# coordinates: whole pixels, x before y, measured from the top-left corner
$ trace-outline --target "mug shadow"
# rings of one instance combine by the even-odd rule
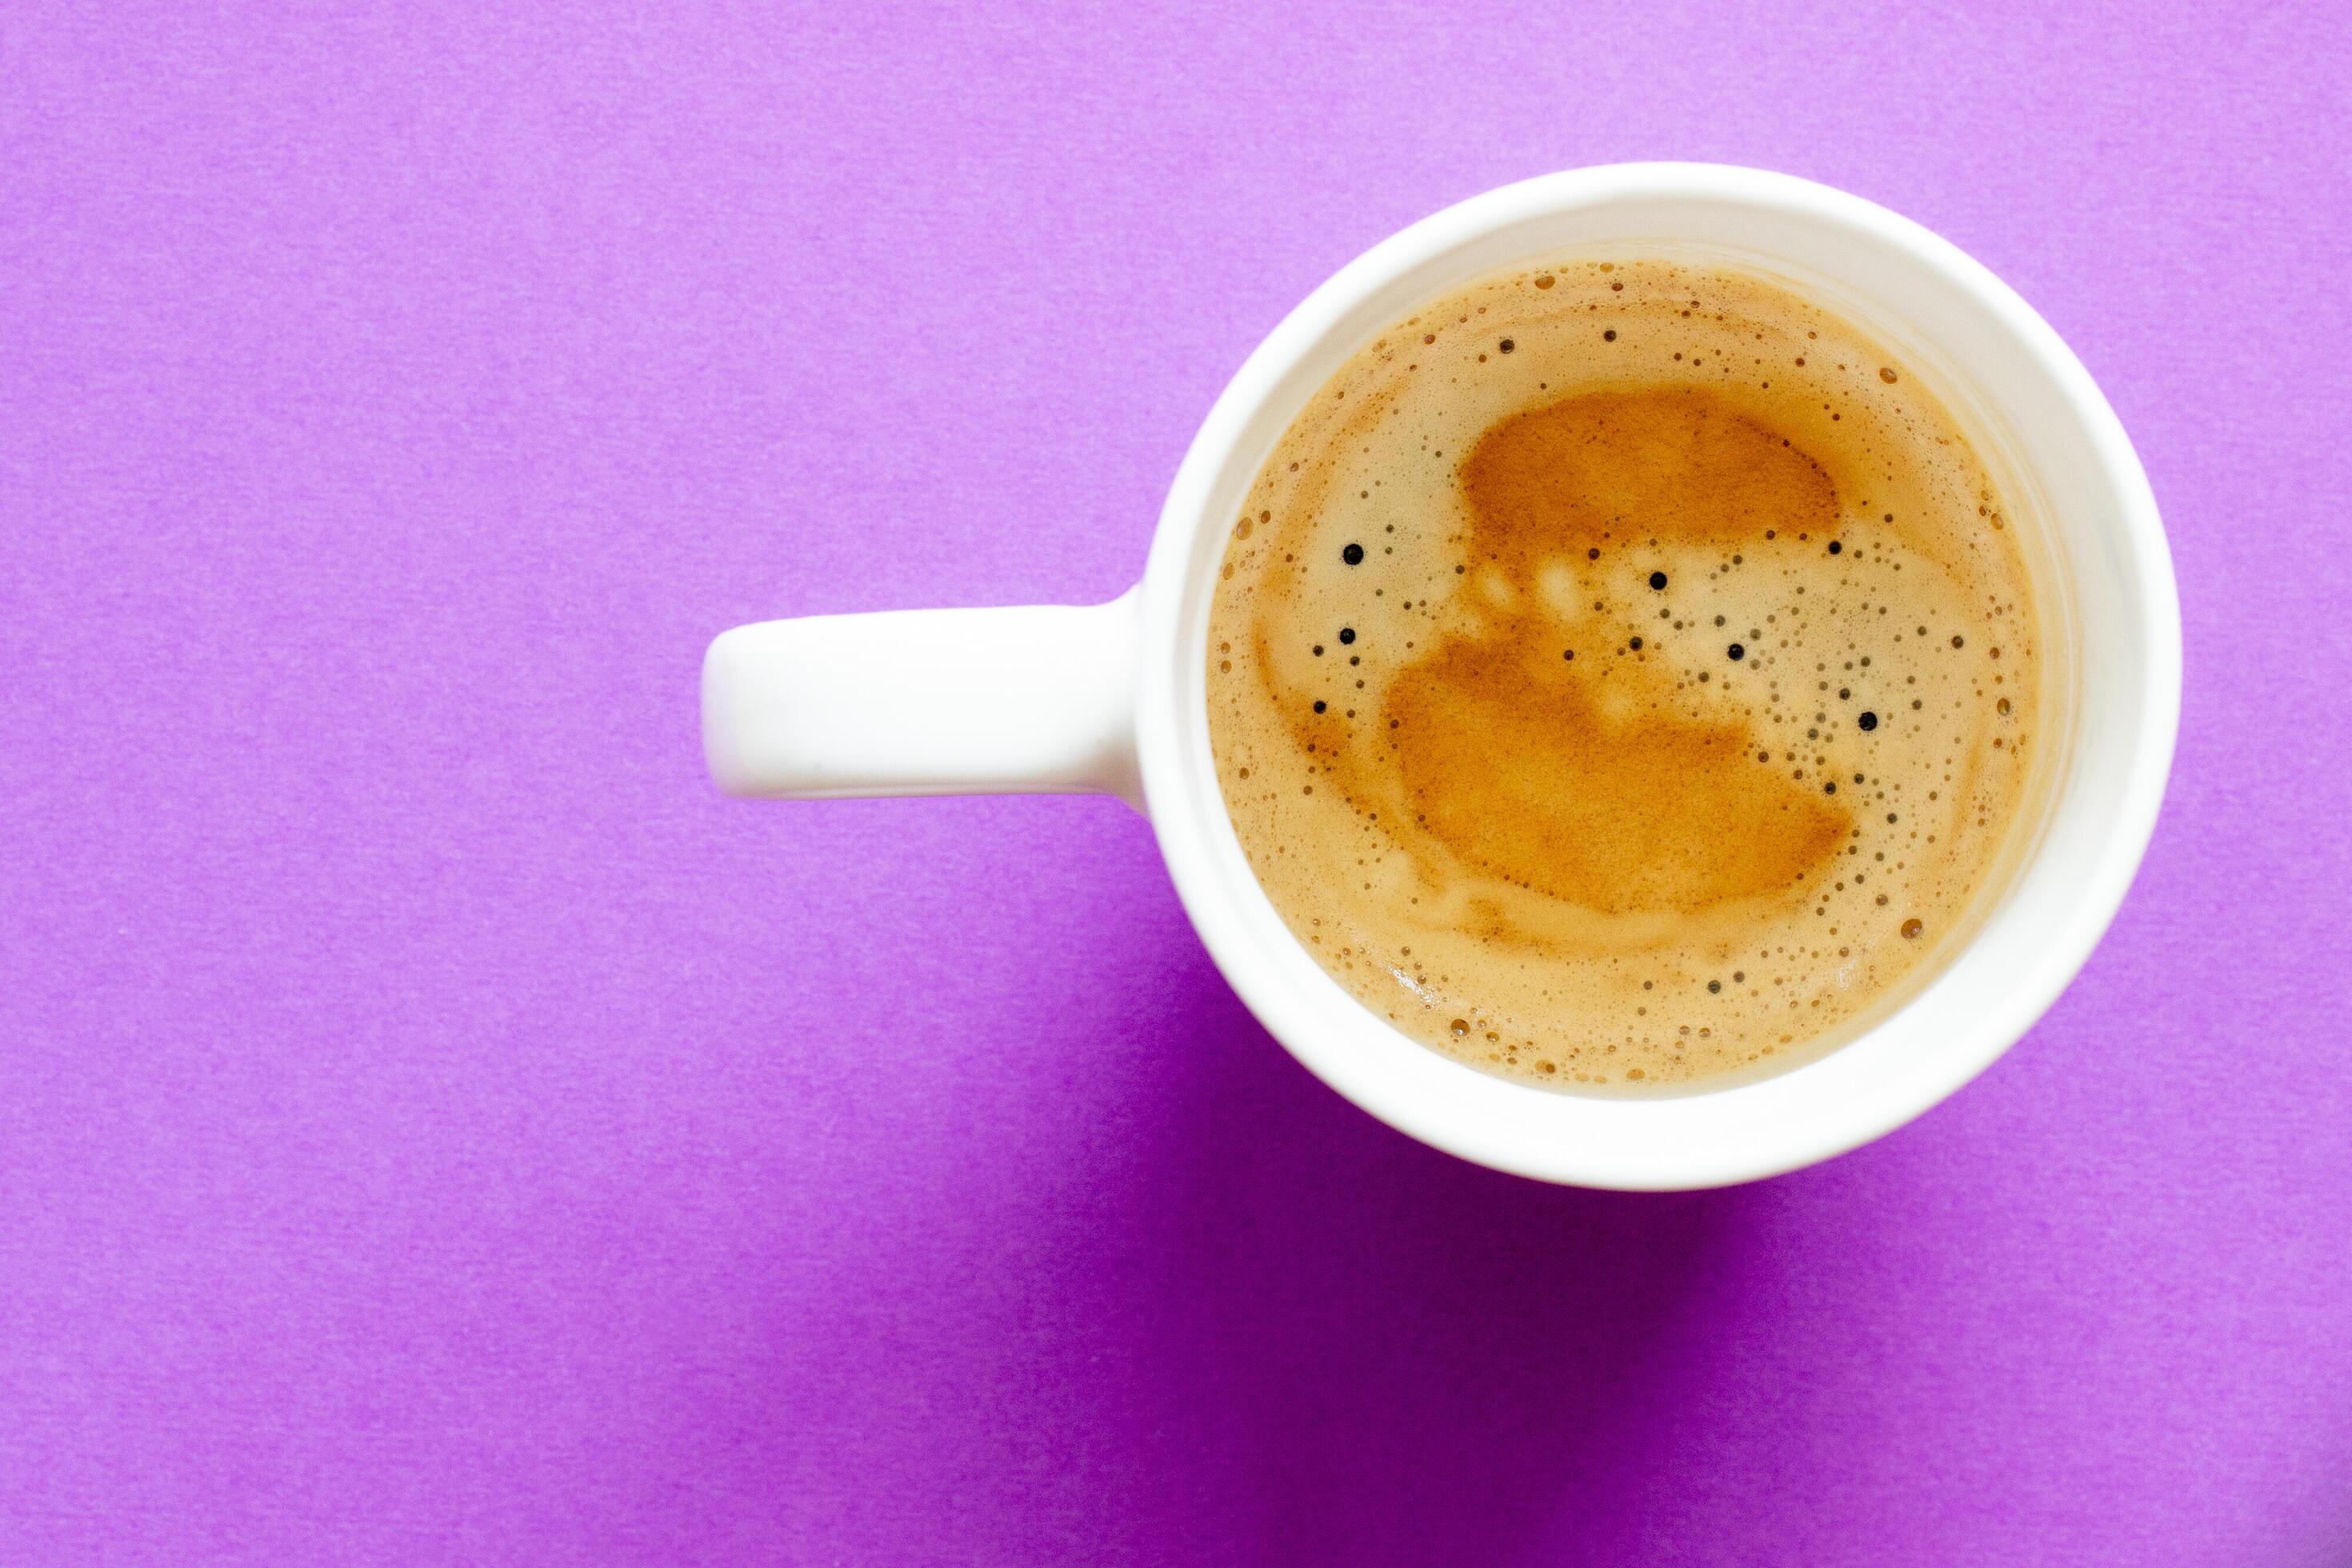
[[[1609,1501],[1641,1425],[1672,1417],[1673,1373],[1660,1370],[1659,1342],[1689,1310],[1722,1250],[1743,1232],[1754,1189],[1633,1195],[1549,1186],[1473,1166],[1400,1135],[1340,1100],[1286,1056],[1211,971],[1170,1013],[1171,1094],[1141,1163],[1132,1221],[1158,1245],[1150,1321],[1139,1325],[1138,1383],[1158,1405],[1157,1429],[1194,1447],[1169,1462],[1189,1471],[1229,1531],[1244,1519],[1269,1561],[1464,1561],[1509,1560],[1565,1527],[1599,1552],[1628,1521]]]

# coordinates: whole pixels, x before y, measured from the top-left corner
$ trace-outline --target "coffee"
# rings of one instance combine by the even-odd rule
[[[1353,356],[1307,403],[1266,460],[1232,531],[1210,619],[1210,731],[1224,801],[1249,862],[1283,920],[1341,986],[1408,1035],[1484,1069],[1547,1087],[1614,1094],[1718,1082],[1792,1066],[1849,1037],[1952,951],[2027,837],[2042,773],[2046,639],[2021,525],[1927,378],[1834,312],[1775,280],[1711,263],[1630,255],[1572,258],[1491,278],[1423,308]]]

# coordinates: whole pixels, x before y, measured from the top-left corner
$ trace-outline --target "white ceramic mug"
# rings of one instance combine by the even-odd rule
[[[1473,198],[1415,225],[1346,266],[1272,331],[1216,401],[1175,476],[1139,587],[1102,606],[932,610],[775,621],[725,632],[709,647],[701,685],[707,760],[729,794],[779,798],[1056,790],[1114,792],[1147,813],[1188,914],[1228,980],[1270,1032],[1324,1082],[1391,1126],[1466,1159],[1534,1177],[1598,1187],[1663,1190],[1727,1184],[1789,1170],[1848,1150],[1920,1114],[1987,1067],[2038,1018],[2081,967],[2119,906],[2150,836],[2173,752],[2180,692],[2180,627],[2169,554],[2143,468],[2105,398],[2053,330],[1988,269],[1926,229],[1862,199],[1792,177],[1716,165],[1658,163],[1599,167],[1534,179]],[[1673,1098],[1605,1099],[1538,1089],[1482,1073],[1413,1042],[1355,1001],[1293,937],[1255,880],[1226,815],[1212,760],[1204,692],[1212,590],[1230,528],[1258,468],[1296,413],[1356,349],[1426,300],[1490,271],[1594,246],[1697,248],[1796,280],[1937,376],[1939,391],[1991,449],[1979,456],[2046,519],[2063,723],[2039,835],[1963,949],[1893,1014],[1840,1049],[1777,1077]]]

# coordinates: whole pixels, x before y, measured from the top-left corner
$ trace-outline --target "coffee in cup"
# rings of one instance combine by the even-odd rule
[[[1496,1074],[1545,1087],[1607,1095],[1711,1087],[1796,1066],[1860,1032],[1955,952],[2022,848],[2047,773],[2039,727],[2052,646],[2030,564],[2034,521],[1998,490],[1969,437],[1919,369],[1795,286],[1715,259],[1629,253],[1566,256],[1475,281],[1400,319],[1335,373],[1281,436],[1232,525],[1209,623],[1209,725],[1222,793],[1248,861],[1286,924],[1360,1003],[1422,1043]]]

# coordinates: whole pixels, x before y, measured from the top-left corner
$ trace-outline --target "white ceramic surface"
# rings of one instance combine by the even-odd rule
[[[1605,1188],[1663,1189],[1723,1184],[1785,1171],[1846,1151],[1918,1115],[1982,1070],[2028,1029],[2077,973],[2110,921],[2144,854],[2169,768],[2179,715],[2181,631],[2169,554],[2144,471],[2111,408],[2075,356],[2030,307],[1983,267],[1927,230],[1862,199],[1789,176],[1717,165],[1649,163],[1566,172],[1489,192],[1420,222],[1346,266],[1273,331],[1215,403],[1177,472],[1139,587],[1108,605],[908,612],[765,623],[724,633],[707,656],[701,696],[712,775],[730,794],[772,797],[1088,789],[1118,794],[1147,812],[1189,915],[1230,983],[1276,1037],[1323,1081],[1394,1127],[1469,1160],[1533,1177]],[[1226,533],[1257,468],[1297,409],[1359,346],[1424,300],[1489,271],[1590,246],[1696,249],[1785,275],[1838,305],[1929,373],[1981,443],[1998,479],[2047,519],[2062,690],[2055,780],[2033,845],[1963,948],[1895,1010],[1837,1051],[1773,1078],[1673,1098],[1603,1099],[1535,1089],[1475,1071],[1404,1037],[1350,997],[1291,936],[1253,878],[1224,811],[1211,760],[1205,702],[1206,622]]]

